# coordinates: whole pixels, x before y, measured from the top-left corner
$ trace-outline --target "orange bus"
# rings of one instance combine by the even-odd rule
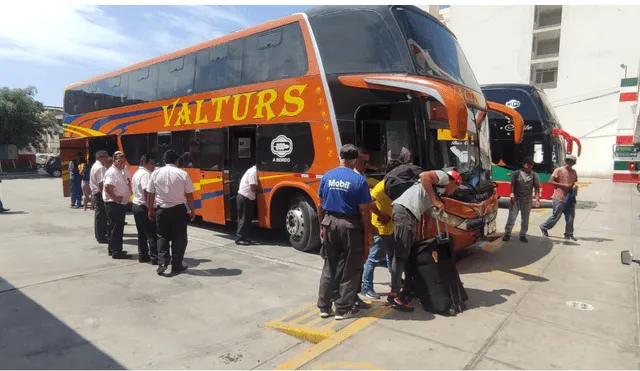
[[[466,181],[457,193],[445,201],[457,250],[470,245],[490,232],[498,208],[491,171],[487,110],[493,110],[509,116],[518,125],[523,123],[518,113],[502,105],[486,101],[453,34],[432,16],[414,6],[324,6],[275,20],[66,87],[64,101],[64,133],[61,142],[62,169],[79,150],[86,150],[91,164],[96,150],[124,151],[132,175],[143,152],[161,153],[168,149],[190,154],[190,161],[182,161],[195,186],[196,212],[206,222],[224,224],[235,219],[235,199],[240,178],[249,167],[257,165],[259,181],[256,216],[260,227],[285,230],[292,246],[303,251],[315,250],[320,244],[316,207],[319,182],[325,172],[339,165],[338,151],[342,144],[352,143],[369,150],[373,169],[383,169],[389,152],[407,146],[414,154],[414,163],[428,169],[456,166]],[[372,185],[384,175],[380,170],[367,172]],[[69,196],[69,180],[66,171],[63,175],[64,195]],[[425,226],[424,234],[435,233],[434,226]],[[522,129],[516,129],[516,140],[521,140]]]

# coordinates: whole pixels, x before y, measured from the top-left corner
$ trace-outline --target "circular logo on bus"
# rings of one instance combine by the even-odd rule
[[[279,135],[271,141],[271,150],[273,154],[281,158],[286,156],[292,153],[293,149],[293,141],[285,135]]]
[[[520,106],[521,102],[515,99],[512,99],[507,102],[504,104],[508,107],[514,109],[518,108]]]

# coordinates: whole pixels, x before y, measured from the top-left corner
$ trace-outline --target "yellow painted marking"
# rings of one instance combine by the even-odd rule
[[[375,322],[376,320],[394,310],[388,306],[381,306],[366,317],[360,318],[356,320],[341,330],[332,335],[326,339],[310,347],[301,353],[293,357],[277,367],[276,369],[283,370],[299,369],[315,359],[322,354],[338,345],[348,338]]]
[[[68,124],[63,124],[67,129],[71,129],[79,131],[86,133],[86,134],[82,136],[103,136],[107,135],[103,133],[89,128]]]
[[[88,136],[84,133],[77,131],[74,130],[67,127],[63,129],[65,132],[78,135],[81,137],[86,137]]]
[[[267,176],[259,177],[259,180],[264,180],[278,178],[284,177],[293,176],[293,173],[289,174],[285,174],[277,175]]]
[[[332,362],[311,367],[312,370],[332,370],[345,369],[368,370],[385,370],[367,363],[351,362]]]

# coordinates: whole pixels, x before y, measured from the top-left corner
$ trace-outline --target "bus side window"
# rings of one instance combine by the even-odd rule
[[[209,129],[200,131],[200,153],[201,161],[200,166],[202,170],[222,171],[224,163],[225,140],[223,134],[223,129]]]
[[[167,99],[186,95],[193,94],[194,90],[195,62],[195,53],[191,53],[171,60],[159,63],[159,75],[157,91],[157,99]]]
[[[129,77],[127,99],[127,105],[133,105],[153,101],[157,99],[158,71],[158,65],[156,64],[133,71],[129,73]]]

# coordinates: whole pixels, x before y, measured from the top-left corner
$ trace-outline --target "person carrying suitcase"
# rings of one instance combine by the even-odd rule
[[[419,176],[419,180],[405,191],[396,199],[392,203],[392,217],[394,224],[394,255],[392,263],[391,291],[387,298],[388,302],[396,309],[402,311],[413,311],[413,307],[406,295],[401,295],[401,284],[402,276],[406,269],[406,264],[417,234],[418,224],[424,213],[435,207],[438,211],[443,210],[444,205],[436,196],[435,186],[444,186],[443,194],[451,194],[462,184],[462,179],[457,170],[453,169],[448,171],[439,170],[422,172]]]

